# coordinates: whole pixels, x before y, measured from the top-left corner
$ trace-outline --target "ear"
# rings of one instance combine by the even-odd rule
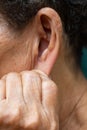
[[[37,22],[38,23],[36,28],[38,29],[36,30],[40,30],[38,34],[39,38],[39,40],[38,53],[35,66],[35,69],[41,70],[42,71],[48,75],[50,74],[53,67],[57,58],[59,53],[59,49],[61,44],[62,32],[62,24],[61,20],[59,16],[56,12],[56,11],[50,8],[44,8],[40,10],[39,11],[36,16]]]

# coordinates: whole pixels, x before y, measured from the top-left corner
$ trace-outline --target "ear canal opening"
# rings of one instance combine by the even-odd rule
[[[49,45],[48,41],[42,38],[39,44],[39,49],[38,47],[39,51],[39,55],[37,56],[41,57],[45,51],[45,49],[46,51]]]

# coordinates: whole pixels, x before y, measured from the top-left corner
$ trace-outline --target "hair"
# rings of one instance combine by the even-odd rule
[[[40,9],[46,7],[50,7],[57,11],[61,18],[63,24],[64,30],[67,35],[69,39],[69,44],[72,49],[73,47],[73,51],[75,55],[77,61],[78,63],[81,57],[82,48],[87,45],[87,0],[0,0],[0,13],[2,13],[5,17],[8,22],[14,27],[20,30],[20,29],[25,27],[29,22],[36,14]]]

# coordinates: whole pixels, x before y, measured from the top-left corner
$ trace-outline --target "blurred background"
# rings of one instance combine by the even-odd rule
[[[84,74],[87,79],[87,49],[85,48],[83,48],[83,52],[81,62],[81,67]]]

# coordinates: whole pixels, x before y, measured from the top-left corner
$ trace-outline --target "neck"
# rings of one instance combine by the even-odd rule
[[[73,113],[73,111],[77,105],[78,105],[81,98],[84,94],[86,89],[87,83],[87,82],[82,73],[79,69],[76,72],[75,68],[73,72],[73,66],[70,70],[69,66],[67,66],[66,62],[63,62],[58,60],[58,62],[56,63],[52,73],[52,79],[55,81],[59,88],[59,108],[60,110],[59,115],[60,121],[60,125],[63,126],[68,123],[69,117],[70,119]]]

